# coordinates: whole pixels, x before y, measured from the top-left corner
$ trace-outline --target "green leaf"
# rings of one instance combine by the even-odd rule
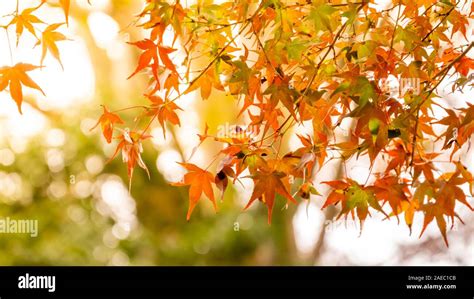
[[[291,59],[300,59],[305,49],[307,49],[308,42],[300,39],[295,39],[291,41],[286,45],[286,50],[288,54],[288,58]]]
[[[420,40],[421,39],[417,33],[409,28],[404,28],[400,26],[399,26],[396,31],[394,42],[398,42],[403,41],[405,45],[405,49],[410,50],[412,50],[415,42]]]
[[[321,4],[321,5],[314,6],[311,10],[308,18],[314,22],[315,29],[317,32],[321,30],[323,31],[326,30],[330,31],[332,30],[331,21],[331,16],[337,9],[329,5],[325,4]]]
[[[351,24],[354,22],[357,15],[357,12],[358,10],[356,5],[353,5],[351,9],[343,13],[342,16],[348,18],[347,23],[348,24],[350,25]]]
[[[453,4],[448,0],[440,0],[440,2],[446,5],[450,6],[454,6],[454,4]]]
[[[330,97],[334,96],[336,94],[344,91],[348,89],[350,86],[351,85],[350,82],[346,81],[342,83],[334,90],[334,91],[331,95]]]
[[[354,95],[359,95],[359,100],[358,104],[360,108],[364,107],[369,101],[369,99],[375,99],[376,95],[374,88],[372,84],[366,77],[362,76],[358,77],[356,82],[354,86],[353,87]]]
[[[357,49],[357,56],[359,60],[370,56],[373,54],[376,47],[377,46],[375,42],[371,41],[367,41],[360,45],[359,46]]]

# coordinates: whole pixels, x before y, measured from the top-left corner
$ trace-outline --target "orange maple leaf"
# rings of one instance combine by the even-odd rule
[[[382,209],[379,203],[379,199],[375,196],[374,188],[372,186],[366,187],[359,184],[355,181],[348,179],[343,180],[322,182],[332,187],[333,188],[322,208],[324,208],[331,204],[336,204],[340,202],[342,208],[337,218],[339,218],[344,214],[346,218],[350,213],[355,220],[354,212],[356,212],[361,224],[361,231],[363,223],[369,214],[368,208],[370,207],[384,214],[387,218],[389,217]]]
[[[409,199],[407,195],[411,195],[408,186],[405,181],[400,182],[400,180],[397,176],[387,175],[376,180],[373,188],[375,195],[378,200],[383,200],[384,202],[388,202],[392,210],[392,215],[396,215],[397,221],[399,220],[398,215],[403,211],[403,207],[408,205]]]
[[[184,186],[189,185],[189,207],[186,220],[189,220],[193,210],[199,201],[201,197],[202,193],[204,193],[212,203],[217,212],[217,208],[213,191],[212,186],[212,182],[214,182],[214,177],[209,171],[202,169],[194,164],[190,163],[178,163],[188,170],[181,182],[173,183],[171,185],[178,186]]]
[[[62,63],[60,59],[60,54],[56,42],[61,41],[67,40],[66,36],[59,32],[54,31],[65,23],[57,23],[48,26],[42,33],[42,40],[37,42],[36,46],[42,43],[42,47],[41,66],[48,51],[52,54],[52,55],[60,64],[64,70]]]
[[[191,82],[189,86],[184,92],[184,94],[187,94],[199,88],[201,89],[201,97],[202,99],[206,99],[210,96],[212,89],[212,81],[207,75],[203,75],[199,77],[198,77],[192,81]]]
[[[65,16],[67,27],[69,23],[70,5],[70,0],[59,0],[59,3],[61,7],[63,10]],[[90,6],[91,4],[90,0],[87,0],[87,2]],[[42,3],[46,2],[46,0],[42,0]]]
[[[65,16],[66,22],[67,26],[68,25],[69,17],[70,4],[70,0],[59,0],[59,3],[61,7],[63,10]]]
[[[455,67],[457,71],[465,77],[468,75],[470,70],[473,69],[474,69],[474,59],[472,59],[467,57],[463,57],[458,61],[460,62],[455,63]]]
[[[450,247],[449,246],[449,245],[446,232],[447,231],[446,222],[444,216],[443,208],[435,204],[430,203],[422,206],[421,206],[420,210],[424,212],[424,219],[422,231],[421,230],[420,237],[421,237],[425,231],[428,225],[435,219],[436,219],[437,224],[444,241],[445,241],[446,246]]]
[[[174,64],[169,57],[169,54],[177,50],[168,47],[162,46],[159,45],[158,48],[159,55],[162,62],[166,67],[167,68],[174,73],[176,73],[177,72]]]
[[[100,123],[103,134],[103,135],[106,139],[107,143],[111,143],[112,138],[113,134],[114,125],[117,124],[122,124],[124,123],[122,119],[116,114],[109,112],[107,108],[104,106],[102,106],[104,111],[103,113],[96,124],[91,129],[91,130],[95,129]]]
[[[153,103],[149,112],[150,115],[157,115],[158,120],[162,128],[163,132],[163,135],[166,139],[166,130],[165,121],[169,121],[171,124],[180,126],[180,121],[178,116],[174,110],[183,110],[177,105],[171,101],[164,100],[160,97],[155,95],[144,95]]]
[[[117,137],[120,141],[117,147],[115,152],[109,160],[110,161],[114,159],[118,154],[120,150],[122,153],[122,158],[124,163],[127,163],[127,167],[129,179],[129,191],[131,188],[131,182],[133,175],[133,171],[137,164],[146,171],[149,178],[150,174],[146,165],[142,159],[141,154],[143,151],[142,141],[152,137],[151,135],[145,135],[145,134],[132,131],[128,131],[126,128],[121,136]]]
[[[257,198],[267,205],[268,213],[268,223],[271,224],[272,215],[272,211],[274,203],[276,192],[284,197],[290,202],[296,203],[296,201],[293,197],[288,191],[282,180],[286,175],[283,173],[275,171],[270,172],[266,171],[260,171],[253,175],[253,179],[255,183],[255,186],[251,197],[248,203],[244,209],[247,209]]]
[[[23,96],[22,85],[35,89],[39,90],[44,96],[45,94],[41,88],[25,73],[34,70],[40,67],[29,64],[23,63],[18,63],[12,67],[0,67],[0,91],[4,91],[9,84],[10,94],[12,98],[17,104],[20,114],[22,114],[21,106],[23,101]]]
[[[26,28],[31,34],[37,38],[35,30],[33,24],[36,23],[44,23],[44,22],[34,15],[32,15],[33,12],[40,7],[43,3],[42,2],[39,6],[32,8],[28,8],[24,10],[19,14],[16,14],[14,17],[7,26],[7,27],[14,24],[16,25],[16,30],[17,40],[16,45],[18,46],[20,36],[22,35],[24,28]]]
[[[452,229],[454,225],[454,218],[456,217],[462,222],[461,218],[459,216],[455,211],[455,206],[458,201],[467,206],[470,210],[474,210],[474,208],[467,202],[466,197],[463,191],[459,186],[469,182],[472,180],[463,174],[459,166],[458,169],[454,172],[442,174],[439,178],[433,181],[425,181],[418,187],[414,195],[414,199],[419,203],[419,210],[424,211],[424,221],[422,230],[419,237],[421,237],[429,224],[435,219],[439,229],[447,246],[449,246],[447,238],[445,216],[451,219]],[[424,203],[427,198],[428,202]]]
[[[152,72],[154,77],[159,87],[158,74],[159,63],[158,61],[157,46],[154,42],[148,39],[145,39],[137,42],[130,42],[129,44],[133,45],[144,51],[139,58],[138,64],[135,70],[127,79],[129,79],[135,75],[142,70],[151,65]],[[153,63],[151,63],[152,61],[153,59]]]

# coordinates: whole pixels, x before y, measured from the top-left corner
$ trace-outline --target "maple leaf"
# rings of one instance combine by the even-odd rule
[[[179,87],[179,77],[178,73],[170,73],[165,81],[164,86],[164,87],[166,90],[166,95],[167,95],[171,92],[171,88],[172,88],[179,93],[180,92]]]
[[[285,157],[289,156],[298,158],[298,162],[296,164],[295,170],[297,171],[305,169],[310,173],[315,166],[317,154],[316,147],[313,143],[310,136],[304,136],[297,134],[297,136],[303,145],[303,146],[295,151],[285,155]]]
[[[218,79],[215,76],[215,74],[212,68],[208,70],[200,76],[191,81],[189,86],[184,92],[184,94],[187,94],[199,88],[200,88],[201,99],[208,99],[210,96],[212,91],[212,87],[216,88],[220,90],[224,90]]]
[[[399,182],[399,178],[396,176],[384,176],[384,177],[377,179],[374,184],[374,194],[378,200],[384,200],[384,203],[389,201],[389,204],[392,209],[392,215],[395,215],[398,221],[398,214],[402,212],[404,203],[409,201],[409,196],[410,194],[408,186],[405,182]]]
[[[109,161],[113,160],[119,153],[121,150],[123,163],[127,163],[127,167],[129,180],[129,190],[131,190],[131,183],[133,175],[134,169],[137,165],[146,171],[149,178],[150,174],[146,165],[142,159],[141,154],[143,151],[142,141],[152,137],[151,135],[145,135],[145,134],[132,131],[126,129],[118,138],[120,141],[117,146],[116,150],[112,156]]]
[[[430,181],[434,181],[433,171],[435,170],[434,163],[433,165],[432,159],[439,155],[438,153],[429,153],[424,156],[416,155],[415,154],[415,158],[413,162],[413,167],[414,169],[413,174],[413,178],[415,179],[419,178],[420,175],[422,172],[426,179]]]
[[[461,162],[457,162],[456,165],[457,172],[459,172],[459,173],[469,185],[470,189],[471,196],[474,196],[474,180],[473,176]]]
[[[95,129],[100,123],[103,134],[103,135],[106,139],[107,143],[111,143],[112,137],[113,135],[113,131],[115,124],[121,124],[125,123],[123,121],[117,114],[109,112],[107,108],[104,105],[103,108],[104,112],[103,113],[96,124],[89,130],[91,130]]]
[[[333,188],[322,208],[324,208],[331,204],[335,205],[340,202],[342,207],[342,208],[338,216],[339,219],[343,215],[347,216],[350,212],[354,219],[354,210],[356,212],[361,224],[361,231],[362,229],[363,223],[369,213],[369,206],[382,213],[388,218],[389,217],[382,209],[375,195],[374,189],[371,187],[363,187],[353,180],[347,179],[342,181],[329,181],[323,182]]]
[[[42,40],[37,42],[36,46],[42,43],[42,50],[41,63],[41,67],[48,51],[49,51],[54,58],[58,61],[63,69],[64,68],[60,59],[60,54],[56,42],[61,41],[67,40],[66,36],[59,32],[55,31],[57,29],[65,23],[57,23],[48,26],[42,33]]]
[[[372,164],[380,151],[385,148],[388,142],[388,135],[387,118],[384,112],[378,109],[371,104],[367,103],[363,107],[359,106],[350,114],[354,116],[360,116],[355,129],[355,134],[365,139],[365,143],[369,146],[367,148],[371,164]]]
[[[276,192],[287,199],[287,202],[291,202],[296,203],[296,201],[293,197],[289,192],[287,188],[281,180],[288,176],[282,172],[272,171],[268,171],[263,170],[256,173],[252,176],[255,186],[251,197],[248,203],[244,209],[246,209],[250,207],[254,201],[258,199],[267,205],[268,213],[268,222],[270,225],[272,218],[272,212],[274,204]]]
[[[129,44],[133,45],[144,51],[139,57],[138,64],[135,70],[127,79],[129,79],[135,75],[142,70],[151,65],[152,72],[155,80],[157,81],[157,85],[159,86],[158,75],[159,62],[158,58],[157,49],[157,45],[152,41],[148,39],[146,39],[136,42],[129,42]]]
[[[27,72],[40,68],[39,66],[35,66],[30,64],[22,63],[18,63],[12,67],[0,67],[0,91],[5,90],[7,86],[9,86],[10,92],[11,97],[17,104],[20,114],[22,114],[21,106],[23,101],[23,96],[22,85],[38,90],[44,95],[46,95],[41,88],[28,76]]]
[[[275,165],[271,166],[270,167],[265,159],[270,153],[268,149],[262,148],[264,149],[257,148],[257,149],[249,147],[243,147],[241,152],[236,155],[242,157],[242,166],[244,167],[239,166],[238,169],[237,174],[240,174],[247,166],[251,173],[257,172],[259,168],[260,169],[270,172],[269,168],[272,166],[273,170]],[[268,162],[276,162],[275,160]]]
[[[454,225],[454,217],[458,218],[462,221],[455,211],[455,205],[458,200],[472,210],[474,209],[466,200],[466,196],[459,185],[472,182],[472,178],[462,172],[462,168],[458,167],[458,169],[454,172],[442,174],[440,177],[433,181],[425,181],[419,185],[415,192],[414,197],[419,206],[419,210],[423,211],[424,215],[424,221],[423,228],[420,234],[421,237],[429,224],[430,224],[435,218],[439,229],[447,246],[449,246],[446,233],[446,222],[444,218],[446,216],[450,218],[453,225]]]
[[[165,120],[169,122],[174,125],[180,125],[180,121],[178,116],[174,110],[183,110],[172,101],[164,100],[160,97],[155,95],[145,95],[152,103],[149,113],[151,115],[157,115],[158,120],[162,128],[163,132],[163,136],[166,138]]]
[[[225,191],[227,187],[229,180],[228,178],[229,176],[235,179],[237,179],[237,177],[233,169],[232,170],[232,166],[235,162],[235,160],[232,154],[228,154],[220,163],[216,171],[217,172],[215,178],[214,183],[215,181],[216,186],[221,192],[221,200],[223,199]]]
[[[67,26],[69,23],[68,24],[69,18],[70,4],[70,0],[59,0],[59,3],[63,10],[65,17]]]
[[[174,73],[176,73],[177,72],[175,66],[171,60],[168,55],[177,50],[171,48],[159,45],[158,48],[159,55],[162,62],[166,67],[167,68]]]
[[[469,24],[468,18],[456,10],[452,10],[450,15],[448,19],[452,24],[452,28],[451,37],[452,38],[455,32],[461,32],[464,37],[468,42],[469,40],[466,35]]]
[[[16,25],[16,30],[17,40],[16,45],[18,46],[20,36],[22,35],[24,28],[25,28],[34,36],[38,39],[36,35],[35,29],[33,24],[38,23],[44,23],[39,18],[32,14],[33,12],[41,6],[41,3],[39,6],[32,8],[28,8],[24,10],[19,14],[15,15],[14,17],[7,26],[7,27],[14,24]]]
[[[341,151],[342,156],[344,159],[348,159],[351,157],[356,153],[357,153],[357,158],[361,152],[364,148],[363,147],[359,145],[359,140],[358,136],[357,136],[351,132],[350,136],[350,140],[335,144],[335,146],[339,148]]]
[[[460,62],[455,63],[455,67],[457,71],[465,77],[468,75],[470,70],[473,69],[474,69],[474,59],[472,59],[467,57],[463,57],[458,61]]]
[[[412,226],[414,219],[415,212],[419,210],[419,203],[415,200],[412,200],[408,201],[401,201],[400,203],[402,207],[402,211],[404,212],[404,216],[405,222],[409,228],[410,234],[411,236],[412,230]]]
[[[203,192],[212,203],[217,212],[217,206],[216,204],[212,187],[212,182],[214,182],[214,177],[209,171],[202,169],[194,164],[190,163],[177,163],[184,167],[188,171],[181,182],[173,183],[171,185],[178,186],[184,186],[189,185],[189,206],[186,219],[189,220],[194,209],[201,197]]]
[[[319,5],[315,5],[312,9],[308,17],[308,18],[314,22],[314,24],[316,32],[321,30],[325,30],[332,31],[331,16],[332,14],[337,11],[335,8],[329,5],[325,4],[321,4]]]
[[[445,137],[445,141],[442,149],[447,149],[457,142],[456,138],[457,132],[459,127],[461,127],[461,120],[454,110],[450,109],[445,109],[446,113],[447,111],[448,116],[445,117],[434,123],[443,125],[448,127],[444,130],[444,133],[440,135],[437,139],[438,140],[443,137]]]
[[[456,140],[459,146],[461,146],[471,137],[474,132],[474,105],[467,103],[468,107],[460,109],[457,109],[462,112],[463,116],[462,121],[454,122],[457,126],[458,131],[457,138]],[[456,134],[455,134],[450,135],[454,138]]]
[[[420,210],[423,211],[424,215],[424,219],[422,231],[421,230],[420,237],[421,237],[429,224],[435,219],[438,227],[442,235],[444,241],[447,247],[448,246],[449,247],[446,230],[447,230],[446,223],[443,212],[442,208],[435,204],[427,204],[420,207]]]

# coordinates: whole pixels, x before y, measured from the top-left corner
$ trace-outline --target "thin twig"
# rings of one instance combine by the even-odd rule
[[[393,33],[390,45],[390,50],[388,55],[389,59],[393,50],[393,46],[396,33],[397,27],[398,29],[398,25],[400,18],[401,8],[401,4],[399,1],[398,6],[398,10],[396,22],[395,24]]]

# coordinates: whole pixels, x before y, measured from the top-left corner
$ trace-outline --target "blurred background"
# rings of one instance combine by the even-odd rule
[[[128,192],[127,170],[120,157],[106,164],[117,143],[107,144],[98,129],[91,131],[102,111],[101,103],[113,110],[147,103],[142,94],[146,87],[147,75],[138,75],[130,80],[125,80],[134,70],[139,52],[125,42],[142,39],[144,33],[133,26],[134,16],[141,11],[144,0],[92,0],[90,5],[84,0],[72,2],[69,26],[58,29],[71,39],[58,43],[64,70],[49,54],[45,60],[45,68],[31,72],[31,76],[45,91],[46,97],[26,87],[22,116],[7,92],[0,92],[0,217],[16,219],[38,219],[40,232],[37,238],[19,234],[0,234],[0,265],[474,265],[474,214],[460,208],[459,212],[466,225],[458,223],[448,235],[450,247],[446,248],[436,226],[432,223],[422,238],[418,238],[423,219],[418,215],[412,236],[404,223],[398,224],[396,218],[384,221],[376,215],[367,220],[361,233],[357,222],[332,221],[337,212],[334,207],[320,211],[328,188],[317,185],[323,197],[316,196],[284,210],[284,200],[277,200],[271,226],[267,224],[267,214],[265,205],[256,204],[246,211],[242,211],[252,192],[251,181],[228,188],[216,214],[208,200],[201,200],[188,223],[185,218],[188,205],[187,188],[172,187],[167,183],[179,180],[185,171],[175,162],[183,161],[200,141],[196,134],[202,132],[206,121],[212,129],[228,123],[236,124],[236,107],[232,98],[214,90],[209,100],[203,104],[193,93],[180,99],[178,103],[185,111],[180,114],[183,126],[174,129],[165,141],[158,123],[154,123],[152,131],[153,138],[144,144],[143,158],[151,173],[151,180],[139,167],[135,170],[131,193]],[[16,35],[12,27],[8,32],[0,29],[0,66],[23,62],[39,65],[42,47],[35,47],[35,38],[26,31],[21,38],[19,48],[15,47]],[[45,6],[37,11],[37,16],[49,23],[63,22],[64,16],[60,7]],[[218,149],[212,144],[206,144],[195,155],[191,162],[206,166]],[[341,167],[338,161],[327,164],[318,178],[318,182],[336,178]],[[364,180],[368,173],[367,161],[362,159],[348,166]],[[8,15],[15,10],[16,0],[3,0],[0,4],[0,16]],[[287,141],[288,150],[299,147],[294,134]],[[20,0],[20,9],[33,6],[39,1]],[[123,113],[123,117],[132,123],[134,114]],[[0,25],[5,25],[11,18],[2,16]],[[308,129],[302,126],[294,131],[301,132]]]

